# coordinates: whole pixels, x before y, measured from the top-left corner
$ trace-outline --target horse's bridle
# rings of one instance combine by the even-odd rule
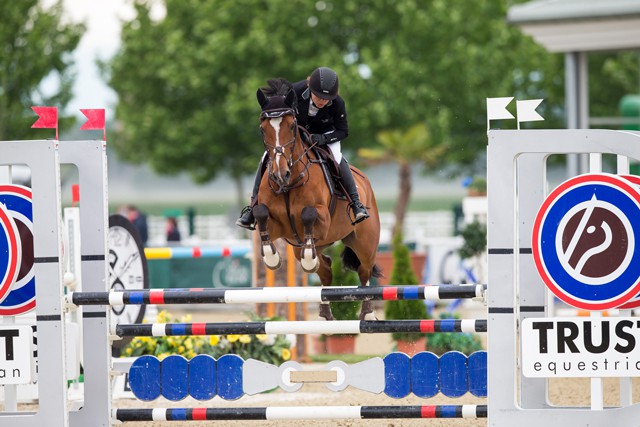
[[[278,108],[261,111],[260,120],[261,122],[267,119],[282,117],[289,115],[294,116],[294,131],[293,138],[288,142],[279,146],[274,146],[266,142],[263,133],[263,144],[267,152],[271,151],[275,154],[280,154],[285,156],[284,149],[290,145],[295,143],[298,137],[300,130],[305,131],[307,129],[302,128],[297,124],[297,120],[295,116],[295,110],[292,108]],[[302,186],[306,181],[302,181],[305,177],[309,179],[307,172],[310,163],[306,163],[303,171],[291,182],[287,185],[278,184],[278,188],[274,188],[274,179],[269,171],[269,184],[272,190],[277,194],[285,193],[292,189]],[[290,155],[286,159],[289,169],[292,169],[294,165],[302,160],[308,154],[309,148],[306,148],[299,158],[293,160],[293,146]]]

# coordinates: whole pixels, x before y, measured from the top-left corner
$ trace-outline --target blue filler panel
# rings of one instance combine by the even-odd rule
[[[240,398],[244,393],[242,383],[242,371],[244,360],[236,355],[228,354],[220,357],[217,362],[218,386],[218,395],[225,400],[234,400]]]
[[[480,397],[487,397],[487,351],[477,351],[468,356],[469,390],[473,395]]]
[[[141,356],[136,359],[131,366],[129,372],[129,381],[130,387],[134,395],[139,399],[143,401],[153,401],[161,396],[162,391],[160,379],[161,365],[160,361],[155,356]]]
[[[405,397],[411,393],[411,377],[410,373],[411,369],[411,362],[410,357],[403,353],[395,352],[384,357],[385,373],[385,394],[393,398],[400,398]]]
[[[420,352],[412,357],[411,362],[411,391],[417,396],[423,398],[427,398],[435,396],[439,391],[439,360],[438,356],[430,352]]]
[[[467,358],[462,352],[453,351],[443,354],[440,358],[440,389],[441,393],[448,397],[460,397],[467,393],[469,388],[468,382]]]
[[[212,399],[217,394],[217,378],[216,369],[217,371],[216,361],[212,356],[203,354],[193,357],[189,362],[189,393],[194,399],[203,401]]]
[[[182,356],[177,355],[173,355],[166,358],[161,362],[162,366],[161,372],[162,388],[162,395],[167,399],[173,401],[179,401],[185,399],[189,394],[189,365],[187,359]]]

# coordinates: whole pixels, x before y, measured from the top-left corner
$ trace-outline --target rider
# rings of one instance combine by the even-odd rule
[[[338,95],[338,76],[332,69],[325,67],[319,67],[306,79],[293,84],[298,100],[296,118],[299,125],[304,127],[310,132],[312,142],[319,146],[326,145],[330,148],[336,161],[339,165],[341,181],[351,200],[350,206],[354,216],[354,225],[370,217],[367,210],[361,202],[353,176],[348,163],[340,151],[341,143],[348,135],[348,125],[345,104],[344,100]],[[242,211],[240,218],[236,221],[236,225],[251,230],[255,229],[255,219],[252,212],[252,207],[255,203],[263,173],[263,163],[266,155],[263,155],[259,165],[254,184],[250,206],[246,206]]]

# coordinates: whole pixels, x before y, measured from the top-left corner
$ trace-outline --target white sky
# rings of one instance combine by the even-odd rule
[[[124,19],[129,19],[134,15],[130,0],[64,0],[65,18],[72,22],[84,22],[87,29],[74,54],[76,77],[73,89],[74,97],[68,107],[68,113],[80,115],[79,108],[105,108],[107,117],[112,119],[117,98],[114,91],[110,89],[100,76],[98,68],[95,63],[97,59],[105,60],[111,58],[117,50],[120,44],[120,22]],[[52,4],[54,0],[42,0],[42,4],[46,7]]]

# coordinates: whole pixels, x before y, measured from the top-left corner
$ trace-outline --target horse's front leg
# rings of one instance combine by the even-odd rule
[[[276,270],[280,268],[282,264],[282,260],[277,251],[275,246],[271,240],[267,224],[269,213],[268,208],[263,204],[258,204],[253,209],[253,214],[256,219],[261,241],[261,254],[266,267],[272,270]]]
[[[313,207],[307,206],[302,209],[301,218],[304,229],[304,245],[301,250],[300,262],[303,269],[306,273],[313,273],[317,272],[320,265],[319,259],[317,255],[314,238],[314,226],[318,217],[318,211]]]

